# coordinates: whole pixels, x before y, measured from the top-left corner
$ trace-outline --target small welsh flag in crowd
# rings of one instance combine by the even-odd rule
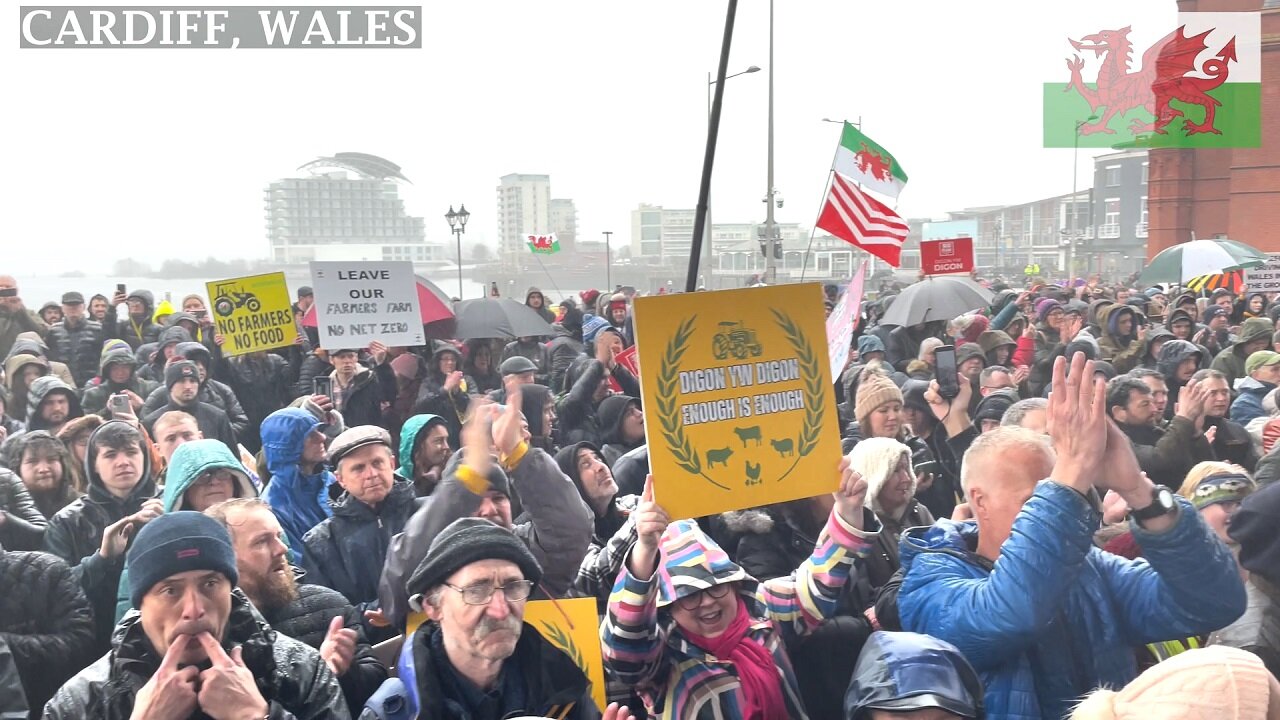
[[[895,158],[886,150],[851,124],[845,121],[840,144],[836,153],[834,171],[869,189],[895,199],[909,178]]]
[[[1180,12],[1173,27],[1131,24],[1119,14],[1109,22],[1066,28],[1060,51],[1066,58],[1052,82],[1043,83],[1044,147],[1165,147],[1188,148],[1225,147],[1261,147],[1261,51],[1262,47],[1261,18],[1259,12]]]
[[[528,246],[533,253],[538,254],[553,254],[560,251],[560,244],[555,233],[534,235],[530,234],[526,236]]]

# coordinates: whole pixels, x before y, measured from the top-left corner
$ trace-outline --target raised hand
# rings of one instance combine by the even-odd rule
[[[1073,315],[1063,326],[1063,331],[1061,337],[1063,342],[1068,342],[1074,339],[1083,330],[1083,318],[1077,315]]]
[[[607,370],[612,370],[615,363],[613,348],[612,343],[601,342],[596,343],[596,359],[602,363]]]
[[[620,705],[617,703],[611,703],[602,714],[601,720],[632,720],[634,716],[631,713],[628,707]]]
[[[456,370],[448,375],[444,383],[444,389],[448,392],[453,392],[459,388],[463,379],[463,374],[460,370]]]
[[[152,498],[143,502],[138,512],[134,513],[133,518],[136,524],[139,528],[154,519],[164,514],[164,510],[163,501],[158,498]]]
[[[648,475],[646,479],[644,488],[639,502],[634,512],[637,541],[630,554],[628,566],[633,576],[642,579],[647,579],[653,576],[655,570],[662,536],[670,522],[670,518],[664,509],[655,502],[652,475]]]
[[[463,462],[482,476],[486,476],[492,461],[490,452],[492,435],[491,428],[494,406],[486,405],[472,412],[470,417],[463,427],[460,436],[463,452]]]
[[[130,720],[168,720],[172,718],[187,718],[193,714],[197,706],[197,679],[201,676],[195,666],[178,667],[178,663],[192,639],[190,635],[178,635],[169,646],[158,669],[136,694]]]
[[[866,498],[868,485],[861,475],[852,469],[851,463],[848,457],[842,457],[838,466],[840,481],[839,489],[833,495],[835,502],[835,510],[846,523],[859,530],[863,529],[863,508]]]
[[[1108,525],[1115,524],[1123,521],[1129,512],[1129,507],[1119,495],[1113,491],[1108,490],[1103,499],[1103,524]]]
[[[320,647],[320,654],[329,669],[335,676],[340,677],[345,674],[353,662],[356,650],[357,633],[353,630],[345,627],[342,616],[338,615],[332,619],[325,638]]]
[[[195,637],[205,650],[212,664],[210,668],[200,673],[200,685],[197,698],[201,711],[215,720],[240,720],[250,718],[266,718],[270,707],[257,688],[253,674],[243,662],[241,646],[234,647],[230,654],[226,653],[218,642],[206,631]]]
[[[1011,378],[1015,386],[1019,386],[1029,378],[1030,368],[1026,365],[1020,365],[1015,368]]]
[[[386,360],[388,352],[388,348],[382,343],[378,341],[372,341],[368,347],[368,351],[371,357],[374,361],[375,365],[380,365]]]
[[[1150,497],[1150,483],[1141,469],[1129,439],[1114,421],[1108,419],[1106,423],[1107,429],[1107,443],[1105,452],[1102,457],[1099,478],[1095,483],[1098,487],[1115,492],[1122,498],[1129,502],[1135,492],[1144,492],[1146,498]]]
[[[500,452],[505,455],[513,452],[523,439],[522,416],[523,399],[519,383],[515,381],[514,376],[508,376],[512,379],[506,382],[506,410],[498,416],[493,425],[493,439]]]
[[[135,517],[130,515],[108,526],[104,529],[99,551],[99,555],[106,559],[112,559],[118,557],[124,553],[128,545],[129,540],[135,530]]]
[[[1076,353],[1071,361],[1069,377],[1066,372],[1067,360],[1063,357],[1056,357],[1053,368],[1052,388],[1048,400],[1048,429],[1057,457],[1052,476],[1053,480],[1087,495],[1098,472],[1098,464],[1107,447],[1108,430],[1105,409],[1105,383],[1094,376],[1094,362],[1086,361],[1084,353]]]
[[[924,397],[933,414],[946,429],[950,437],[954,437],[969,427],[972,423],[968,415],[968,410],[973,390],[970,380],[957,373],[957,381],[959,389],[958,395],[950,401],[941,397],[937,380],[931,380]]]
[[[1198,381],[1192,380],[1185,385],[1180,393],[1175,408],[1175,414],[1191,421],[1199,426],[1203,419],[1208,395],[1207,388]]]

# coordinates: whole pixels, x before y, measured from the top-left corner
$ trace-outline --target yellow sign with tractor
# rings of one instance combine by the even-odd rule
[[[649,369],[641,378],[650,463],[656,501],[674,518],[689,518],[818,495],[837,489],[840,452],[839,423],[828,359],[822,287],[818,283],[637,298],[634,323],[641,366]]]
[[[223,337],[222,352],[225,357],[289,346],[299,337],[284,273],[277,272],[210,282],[206,284],[217,332]]]

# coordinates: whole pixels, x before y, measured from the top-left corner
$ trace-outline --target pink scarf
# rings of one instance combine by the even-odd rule
[[[716,638],[707,638],[696,634],[685,628],[680,629],[692,643],[718,659],[731,661],[736,668],[741,688],[740,692],[743,720],[765,720],[787,716],[780,683],[779,670],[771,653],[761,644],[749,636],[751,618],[742,598],[738,595],[735,617],[727,629]]]

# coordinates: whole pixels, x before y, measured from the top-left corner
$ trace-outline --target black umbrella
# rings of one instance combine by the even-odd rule
[[[931,321],[950,320],[964,314],[990,305],[993,298],[991,293],[967,277],[946,276],[927,278],[906,288],[895,299],[880,321],[884,325],[912,326]]]
[[[534,309],[509,298],[497,298],[488,297],[458,302],[455,306],[456,329],[453,337],[459,339],[472,339],[534,337],[554,335],[554,330]]]

